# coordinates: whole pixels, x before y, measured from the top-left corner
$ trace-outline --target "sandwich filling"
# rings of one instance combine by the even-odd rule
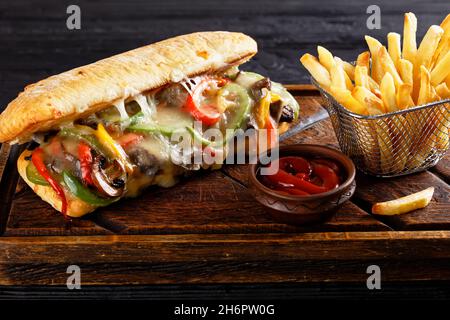
[[[35,135],[34,139],[39,145],[32,150],[26,170],[27,179],[34,184],[51,187],[62,201],[61,212],[66,215],[68,202],[75,197],[95,208],[107,205],[125,196],[135,197],[146,187],[152,185],[167,187],[174,185],[181,176],[193,170],[219,167],[221,163],[211,164],[191,162],[195,152],[208,150],[210,154],[227,151],[227,146],[237,130],[250,128],[274,130],[287,125],[298,117],[299,105],[284,87],[258,74],[240,71],[234,67],[220,74],[205,75],[170,84],[152,91],[139,94],[128,100],[114,101],[109,108],[70,123],[65,124],[50,132]],[[189,153],[181,146],[186,137],[191,137]],[[213,137],[204,134],[210,129],[220,134]]]

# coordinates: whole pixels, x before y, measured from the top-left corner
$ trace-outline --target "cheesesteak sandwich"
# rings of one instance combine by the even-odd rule
[[[0,116],[0,142],[13,144],[33,141],[18,159],[18,171],[27,184],[44,200],[66,216],[79,217],[100,207],[109,205],[123,197],[138,195],[143,188],[152,185],[167,187],[174,185],[179,177],[191,171],[209,166],[183,161],[193,155],[180,150],[179,144],[171,138],[176,133],[187,133],[202,149],[218,150],[234,137],[228,133],[247,128],[285,130],[298,115],[299,107],[296,101],[281,85],[255,73],[239,71],[238,66],[251,58],[258,51],[254,39],[240,33],[222,32],[201,32],[176,37],[133,50],[53,76],[26,87]],[[212,140],[203,135],[204,131],[211,128],[223,133],[223,138]]]

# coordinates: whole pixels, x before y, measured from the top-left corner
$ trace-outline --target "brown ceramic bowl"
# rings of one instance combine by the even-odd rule
[[[257,177],[257,171],[261,165],[258,163],[250,166],[249,179],[249,186],[252,193],[256,200],[267,208],[274,219],[280,222],[292,224],[304,224],[320,222],[330,219],[343,203],[351,198],[355,190],[355,167],[351,159],[341,152],[335,149],[325,146],[306,144],[298,144],[280,147],[279,151],[279,156],[303,156],[309,158],[319,157],[333,160],[340,165],[341,169],[345,172],[344,179],[341,185],[337,188],[324,193],[306,196],[285,195],[277,192],[267,187],[260,182]]]

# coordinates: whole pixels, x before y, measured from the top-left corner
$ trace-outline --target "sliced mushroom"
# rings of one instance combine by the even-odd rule
[[[271,82],[269,78],[264,78],[256,82],[252,85],[251,90],[253,97],[256,101],[258,101],[265,96],[264,92],[263,91],[264,88],[268,90],[269,92],[271,89]]]
[[[125,188],[125,183],[126,175],[121,166],[117,162],[117,161],[113,164],[115,173],[113,177],[109,177],[107,173],[105,172],[106,160],[103,156],[99,155],[94,158],[92,169],[92,175],[94,183],[100,192],[108,196],[113,197],[117,197],[121,196],[124,192]]]
[[[279,122],[287,122],[289,123],[293,121],[294,119],[294,112],[293,108],[289,105],[285,105],[282,109],[281,115],[279,119]]]

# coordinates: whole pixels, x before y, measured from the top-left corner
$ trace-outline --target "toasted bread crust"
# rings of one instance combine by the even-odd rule
[[[256,41],[242,33],[222,32],[200,32],[176,37],[155,43],[55,75],[28,86],[16,99],[11,102],[0,116],[0,142],[18,143],[27,141],[34,132],[45,131],[61,123],[79,118],[109,107],[112,101],[119,99],[126,99],[144,91],[154,89],[171,82],[176,82],[195,75],[219,70],[233,64],[240,64],[251,58],[257,51]]]

